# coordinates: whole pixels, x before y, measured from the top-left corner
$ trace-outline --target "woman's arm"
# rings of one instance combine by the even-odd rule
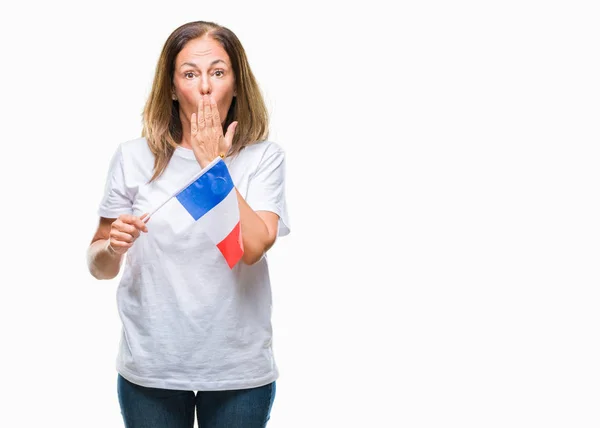
[[[111,225],[116,219],[110,219],[101,217],[98,228],[87,251],[87,258],[88,268],[91,274],[97,279],[111,279],[117,276],[119,272],[123,256],[113,251],[109,245],[109,236]]]
[[[129,215],[122,215],[117,219],[113,219],[101,217],[97,230],[88,249],[87,256],[88,269],[93,276],[98,279],[112,279],[118,275],[124,254],[133,244],[139,235],[141,231],[147,232],[147,227],[142,221],[146,214],[141,217]]]
[[[278,226],[279,216],[273,212],[267,211],[259,211],[255,212],[248,204],[236,189],[240,215],[241,232],[244,252],[241,260],[246,264],[251,265],[259,261],[274,243],[278,232]]]
[[[197,161],[202,169],[206,168],[219,155],[229,153],[238,122],[231,122],[224,136],[216,102],[212,97],[205,95],[199,99],[198,113],[192,113],[190,120],[191,128],[191,146]],[[278,231],[279,216],[271,211],[260,210],[254,211],[246,201],[236,189],[238,204],[240,212],[240,219],[243,251],[242,261],[250,266],[260,260],[269,248],[274,244]]]

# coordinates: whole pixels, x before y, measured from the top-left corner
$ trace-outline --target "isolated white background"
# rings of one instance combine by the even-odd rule
[[[287,192],[293,232],[270,251],[274,300],[275,355],[281,372],[270,428],[315,427],[528,427],[599,427],[600,419],[599,203],[600,17],[593,1],[453,1],[385,2],[217,2],[185,1],[31,2],[3,6],[0,15],[1,182],[2,187],[0,307],[2,390],[1,427],[122,427],[116,392],[115,362],[120,329],[115,297],[118,280],[97,282],[87,272],[85,252],[94,231],[108,163],[118,143],[140,136],[142,111],[163,42],[176,27],[191,20],[213,20],[232,29],[241,38],[272,115],[271,138],[287,150]]]

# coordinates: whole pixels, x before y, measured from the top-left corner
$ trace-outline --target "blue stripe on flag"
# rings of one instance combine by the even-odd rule
[[[230,192],[233,189],[234,185],[224,160],[220,160],[197,179],[179,193],[176,198],[195,220],[197,220],[221,202]]]

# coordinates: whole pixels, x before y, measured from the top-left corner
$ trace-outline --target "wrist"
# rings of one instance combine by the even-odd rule
[[[197,158],[197,160],[202,169],[206,168],[209,165],[215,161],[219,159],[225,159],[226,155],[223,151],[218,154],[210,159],[201,158],[203,159]]]

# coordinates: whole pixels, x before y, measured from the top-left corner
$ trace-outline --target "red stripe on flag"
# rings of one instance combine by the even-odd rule
[[[243,252],[243,246],[242,242],[241,235],[240,223],[238,222],[232,230],[221,242],[217,244],[218,249],[220,250],[230,268],[231,268],[242,258]]]

